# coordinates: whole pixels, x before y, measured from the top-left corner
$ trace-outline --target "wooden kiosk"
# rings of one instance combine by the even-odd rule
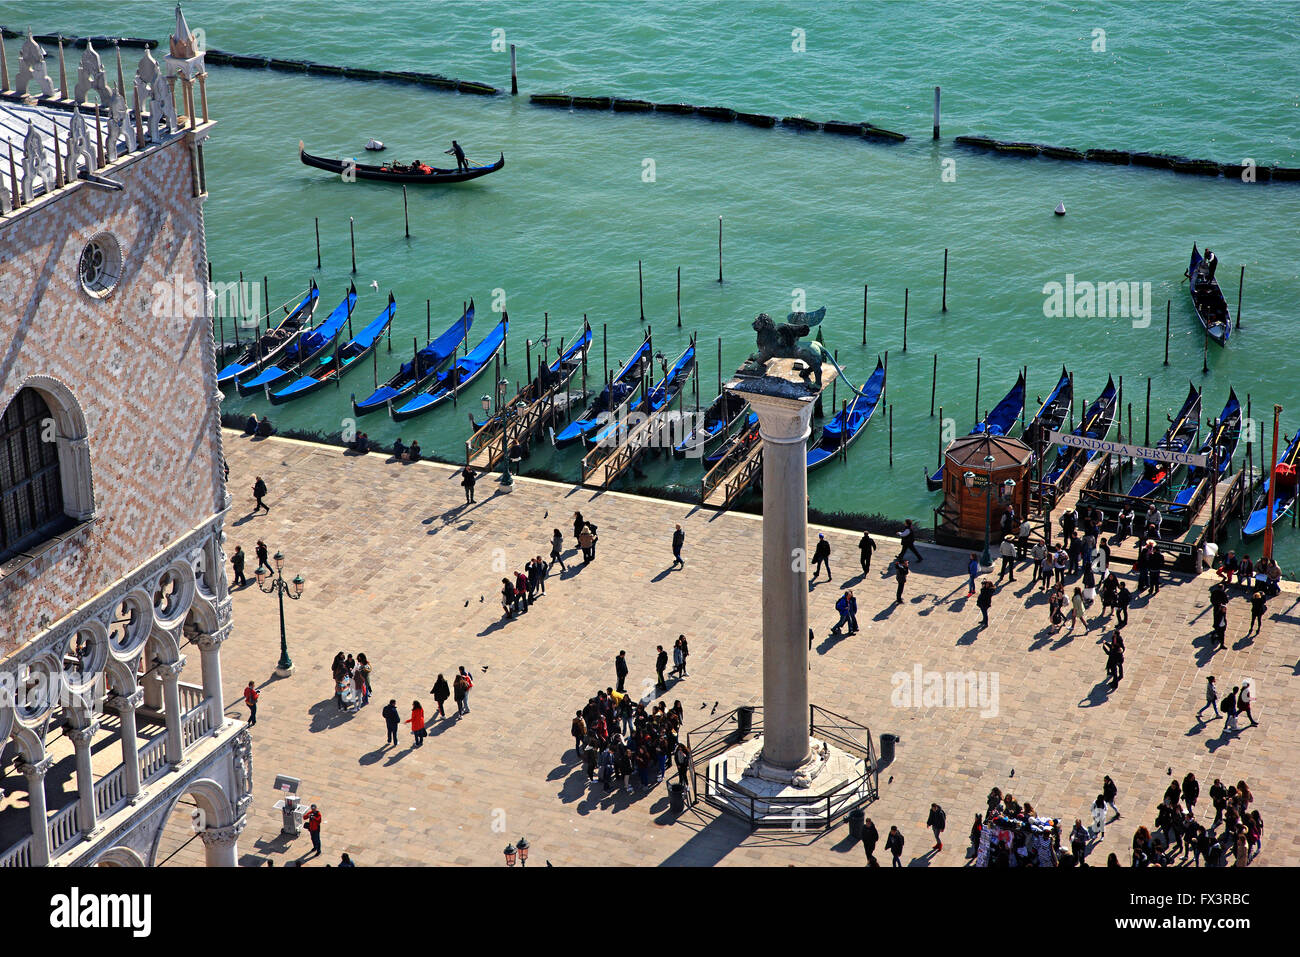
[[[935,510],[935,538],[941,544],[965,547],[983,546],[987,522],[991,523],[990,540],[995,547],[1000,538],[999,516],[1008,504],[1014,504],[1018,517],[1028,514],[1030,498],[1029,478],[1031,449],[1018,439],[1000,435],[976,434],[958,438],[945,450],[943,462],[944,503]]]

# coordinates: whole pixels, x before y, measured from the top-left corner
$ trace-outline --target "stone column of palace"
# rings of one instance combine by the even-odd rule
[[[30,822],[32,836],[30,860],[33,867],[43,867],[49,864],[51,854],[45,788],[45,776],[54,763],[50,757],[45,757],[38,762],[24,764],[21,769],[27,781]]]
[[[182,762],[184,749],[183,738],[181,701],[179,691],[179,677],[186,662],[185,656],[181,656],[176,662],[159,664],[155,669],[162,677],[165,726],[165,755],[168,763],[174,770]]]
[[[102,725],[97,721],[93,721],[82,727],[68,727],[64,729],[66,735],[73,743],[75,754],[76,778],[80,804],[79,824],[83,837],[88,837],[97,827],[97,812],[95,799],[94,780],[91,758],[91,746],[94,736]]]
[[[105,703],[118,713],[120,721],[120,732],[124,778],[124,790],[133,805],[138,801],[142,788],[139,759],[138,732],[136,712],[143,702],[144,696],[143,691],[138,688],[128,695],[114,694],[109,696]]]
[[[757,414],[763,446],[763,558],[762,587],[763,661],[763,759],[766,764],[791,771],[810,760],[808,670],[807,482],[806,445],[815,396],[778,395],[744,389],[744,394]]]
[[[247,824],[245,818],[241,817],[234,824],[216,827],[208,827],[199,832],[205,853],[205,866],[210,867],[236,867],[238,863],[237,838]]]

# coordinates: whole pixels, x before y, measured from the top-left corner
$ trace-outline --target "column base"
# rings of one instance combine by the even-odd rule
[[[278,677],[289,677],[293,675],[295,670],[293,666],[286,668],[277,667],[274,671],[274,674]]]
[[[753,828],[764,827],[797,831],[828,828],[852,809],[876,797],[874,772],[865,759],[815,738],[810,738],[812,757],[797,769],[779,768],[764,761],[762,756],[763,738],[759,736],[741,743],[712,759],[700,784],[702,791],[697,797],[727,813],[748,821]]]

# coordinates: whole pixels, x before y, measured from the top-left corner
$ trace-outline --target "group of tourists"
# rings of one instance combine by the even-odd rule
[[[675,765],[680,786],[687,787],[691,756],[686,745],[679,737],[684,716],[683,704],[677,699],[670,708],[663,700],[647,708],[644,703],[634,703],[629,693],[608,687],[589,699],[586,705],[575,713],[571,726],[574,748],[589,782],[599,778],[606,794],[619,788],[631,794],[636,784],[644,791],[663,781],[669,772],[670,762]]]
[[[545,595],[545,584],[550,565],[538,554],[524,564],[522,569],[515,571],[513,582],[509,576],[502,578],[501,597],[504,615],[508,619],[512,619],[527,611],[528,607],[539,597]]]
[[[1190,771],[1180,782],[1176,777],[1170,783],[1157,810],[1152,828],[1138,827],[1132,839],[1132,867],[1186,865],[1189,855],[1193,866],[1199,866],[1203,858],[1207,867],[1230,866],[1246,866],[1262,847],[1263,820],[1258,810],[1249,808],[1254,799],[1247,783],[1243,780],[1231,787],[1215,777],[1208,794],[1215,812],[1214,820],[1208,828],[1196,821],[1195,808],[1200,796],[1200,784]],[[1221,822],[1224,830],[1215,834]]]
[[[453,698],[456,706],[455,718],[469,713],[469,695],[474,684],[472,676],[465,666],[460,666],[450,686],[442,673],[438,675],[430,692],[434,697],[437,717],[447,719],[445,707],[448,698]],[[421,747],[428,733],[427,726],[432,716],[427,717],[420,700],[413,700],[408,718],[402,719],[398,710],[396,699],[391,699],[382,711],[387,730],[385,745],[398,746],[397,734],[401,724],[410,724],[415,748]]]
[[[372,669],[364,653],[360,653],[354,658],[352,654],[346,655],[341,651],[336,654],[331,667],[335,693],[334,698],[338,711],[356,711],[368,704],[371,691],[370,681]]]

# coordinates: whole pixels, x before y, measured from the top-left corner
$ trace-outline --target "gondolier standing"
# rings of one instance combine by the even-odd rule
[[[451,148],[444,153],[454,155],[456,159],[458,172],[468,170],[469,166],[463,150],[457,142],[453,139]]]

